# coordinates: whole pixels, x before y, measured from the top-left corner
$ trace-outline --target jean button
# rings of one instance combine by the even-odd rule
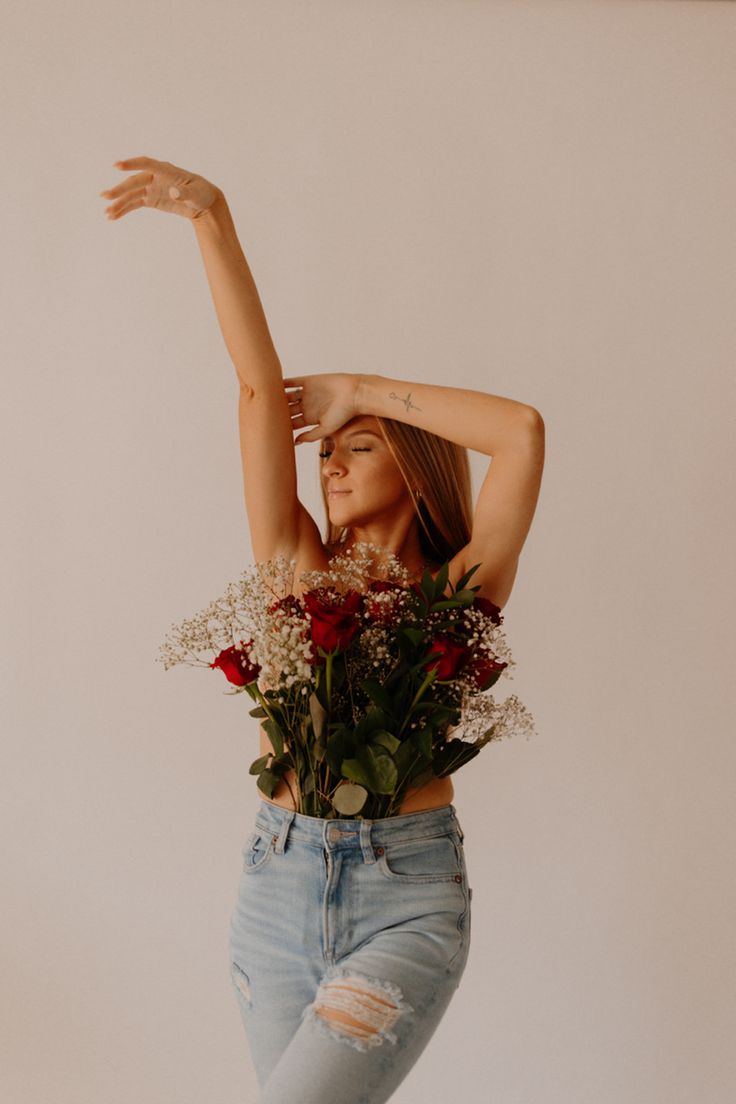
[[[375,852],[377,856],[382,856],[384,853],[384,848],[380,846],[375,848]]]
[[[457,883],[461,883],[462,881],[462,875],[460,874],[456,874],[454,879]]]
[[[274,844],[278,842],[278,835],[273,835],[272,837],[272,841]]]
[[[327,836],[328,840],[333,842],[339,839],[340,835],[340,830],[333,826],[327,828]]]

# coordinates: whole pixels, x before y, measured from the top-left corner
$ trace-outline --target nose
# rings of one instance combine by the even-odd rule
[[[345,463],[339,456],[335,449],[327,459],[323,468],[323,472],[326,478],[331,478],[337,475],[343,474],[347,471],[347,467]]]

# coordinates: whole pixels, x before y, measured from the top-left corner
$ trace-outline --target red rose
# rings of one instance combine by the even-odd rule
[[[360,628],[359,614],[363,597],[358,591],[348,591],[340,600],[322,587],[316,591],[307,591],[303,598],[304,605],[311,616],[311,637],[313,644],[328,653],[346,649]]]
[[[229,681],[235,685],[244,686],[256,681],[261,669],[260,665],[253,663],[246,648],[254,643],[251,639],[242,649],[232,646],[222,651],[210,665],[212,669],[217,668],[221,669]],[[240,644],[245,644],[241,639]]]
[[[398,606],[395,602],[383,602],[371,597],[372,594],[378,594],[390,592],[396,593],[405,591],[405,587],[398,583],[381,580],[375,580],[369,585],[364,604],[364,610],[370,620],[389,625],[395,623],[399,618],[400,614]]]
[[[499,607],[487,598],[477,595],[473,599],[472,607],[480,610],[483,614],[491,619],[495,625],[499,625],[502,620]]]
[[[284,597],[278,599],[271,604],[268,608],[268,613],[275,613],[283,610],[286,614],[303,618],[306,616],[304,610],[297,597],[293,594],[289,594]]]
[[[490,682],[492,675],[508,666],[507,662],[502,662],[498,661],[486,653],[480,653],[473,657],[472,662],[468,665],[467,673],[481,691],[486,689]]]
[[[430,651],[442,653],[441,655],[429,661],[425,666],[425,670],[430,671],[436,668],[438,680],[445,680],[453,678],[461,668],[469,653],[467,645],[447,633],[438,633],[432,641]]]

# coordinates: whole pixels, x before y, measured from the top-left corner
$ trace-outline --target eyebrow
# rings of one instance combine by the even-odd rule
[[[345,435],[346,439],[349,439],[357,435],[363,435],[368,434],[381,439],[380,434],[376,433],[373,430],[365,428],[367,429],[356,429],[349,432]],[[326,441],[334,441],[333,437],[329,435],[322,440]]]

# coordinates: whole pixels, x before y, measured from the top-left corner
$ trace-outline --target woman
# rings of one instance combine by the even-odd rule
[[[449,559],[452,585],[474,564],[480,564],[471,584],[501,609],[508,600],[537,502],[544,459],[544,423],[533,406],[486,393],[370,375],[332,373],[284,379],[259,297],[222,191],[203,178],[163,161],[138,156],[115,165],[134,174],[102,194],[112,200],[107,215],[114,220],[142,206],[178,214],[193,222],[222,333],[239,379],[239,424],[246,505],[256,562],[283,554],[295,561],[296,590],[301,572],[327,569],[334,555],[365,541],[394,552],[415,579]],[[288,775],[269,798],[262,797],[243,855],[243,871],[230,929],[231,972],[264,1104],[378,1104],[389,1099],[427,1045],[461,979],[469,952],[471,895],[451,778],[437,778],[406,794],[396,817],[324,819],[297,814]],[[329,520],[325,537],[298,498],[294,445],[319,440],[321,485]],[[493,457],[473,512],[471,504],[468,447]],[[261,729],[261,754],[274,751]]]

